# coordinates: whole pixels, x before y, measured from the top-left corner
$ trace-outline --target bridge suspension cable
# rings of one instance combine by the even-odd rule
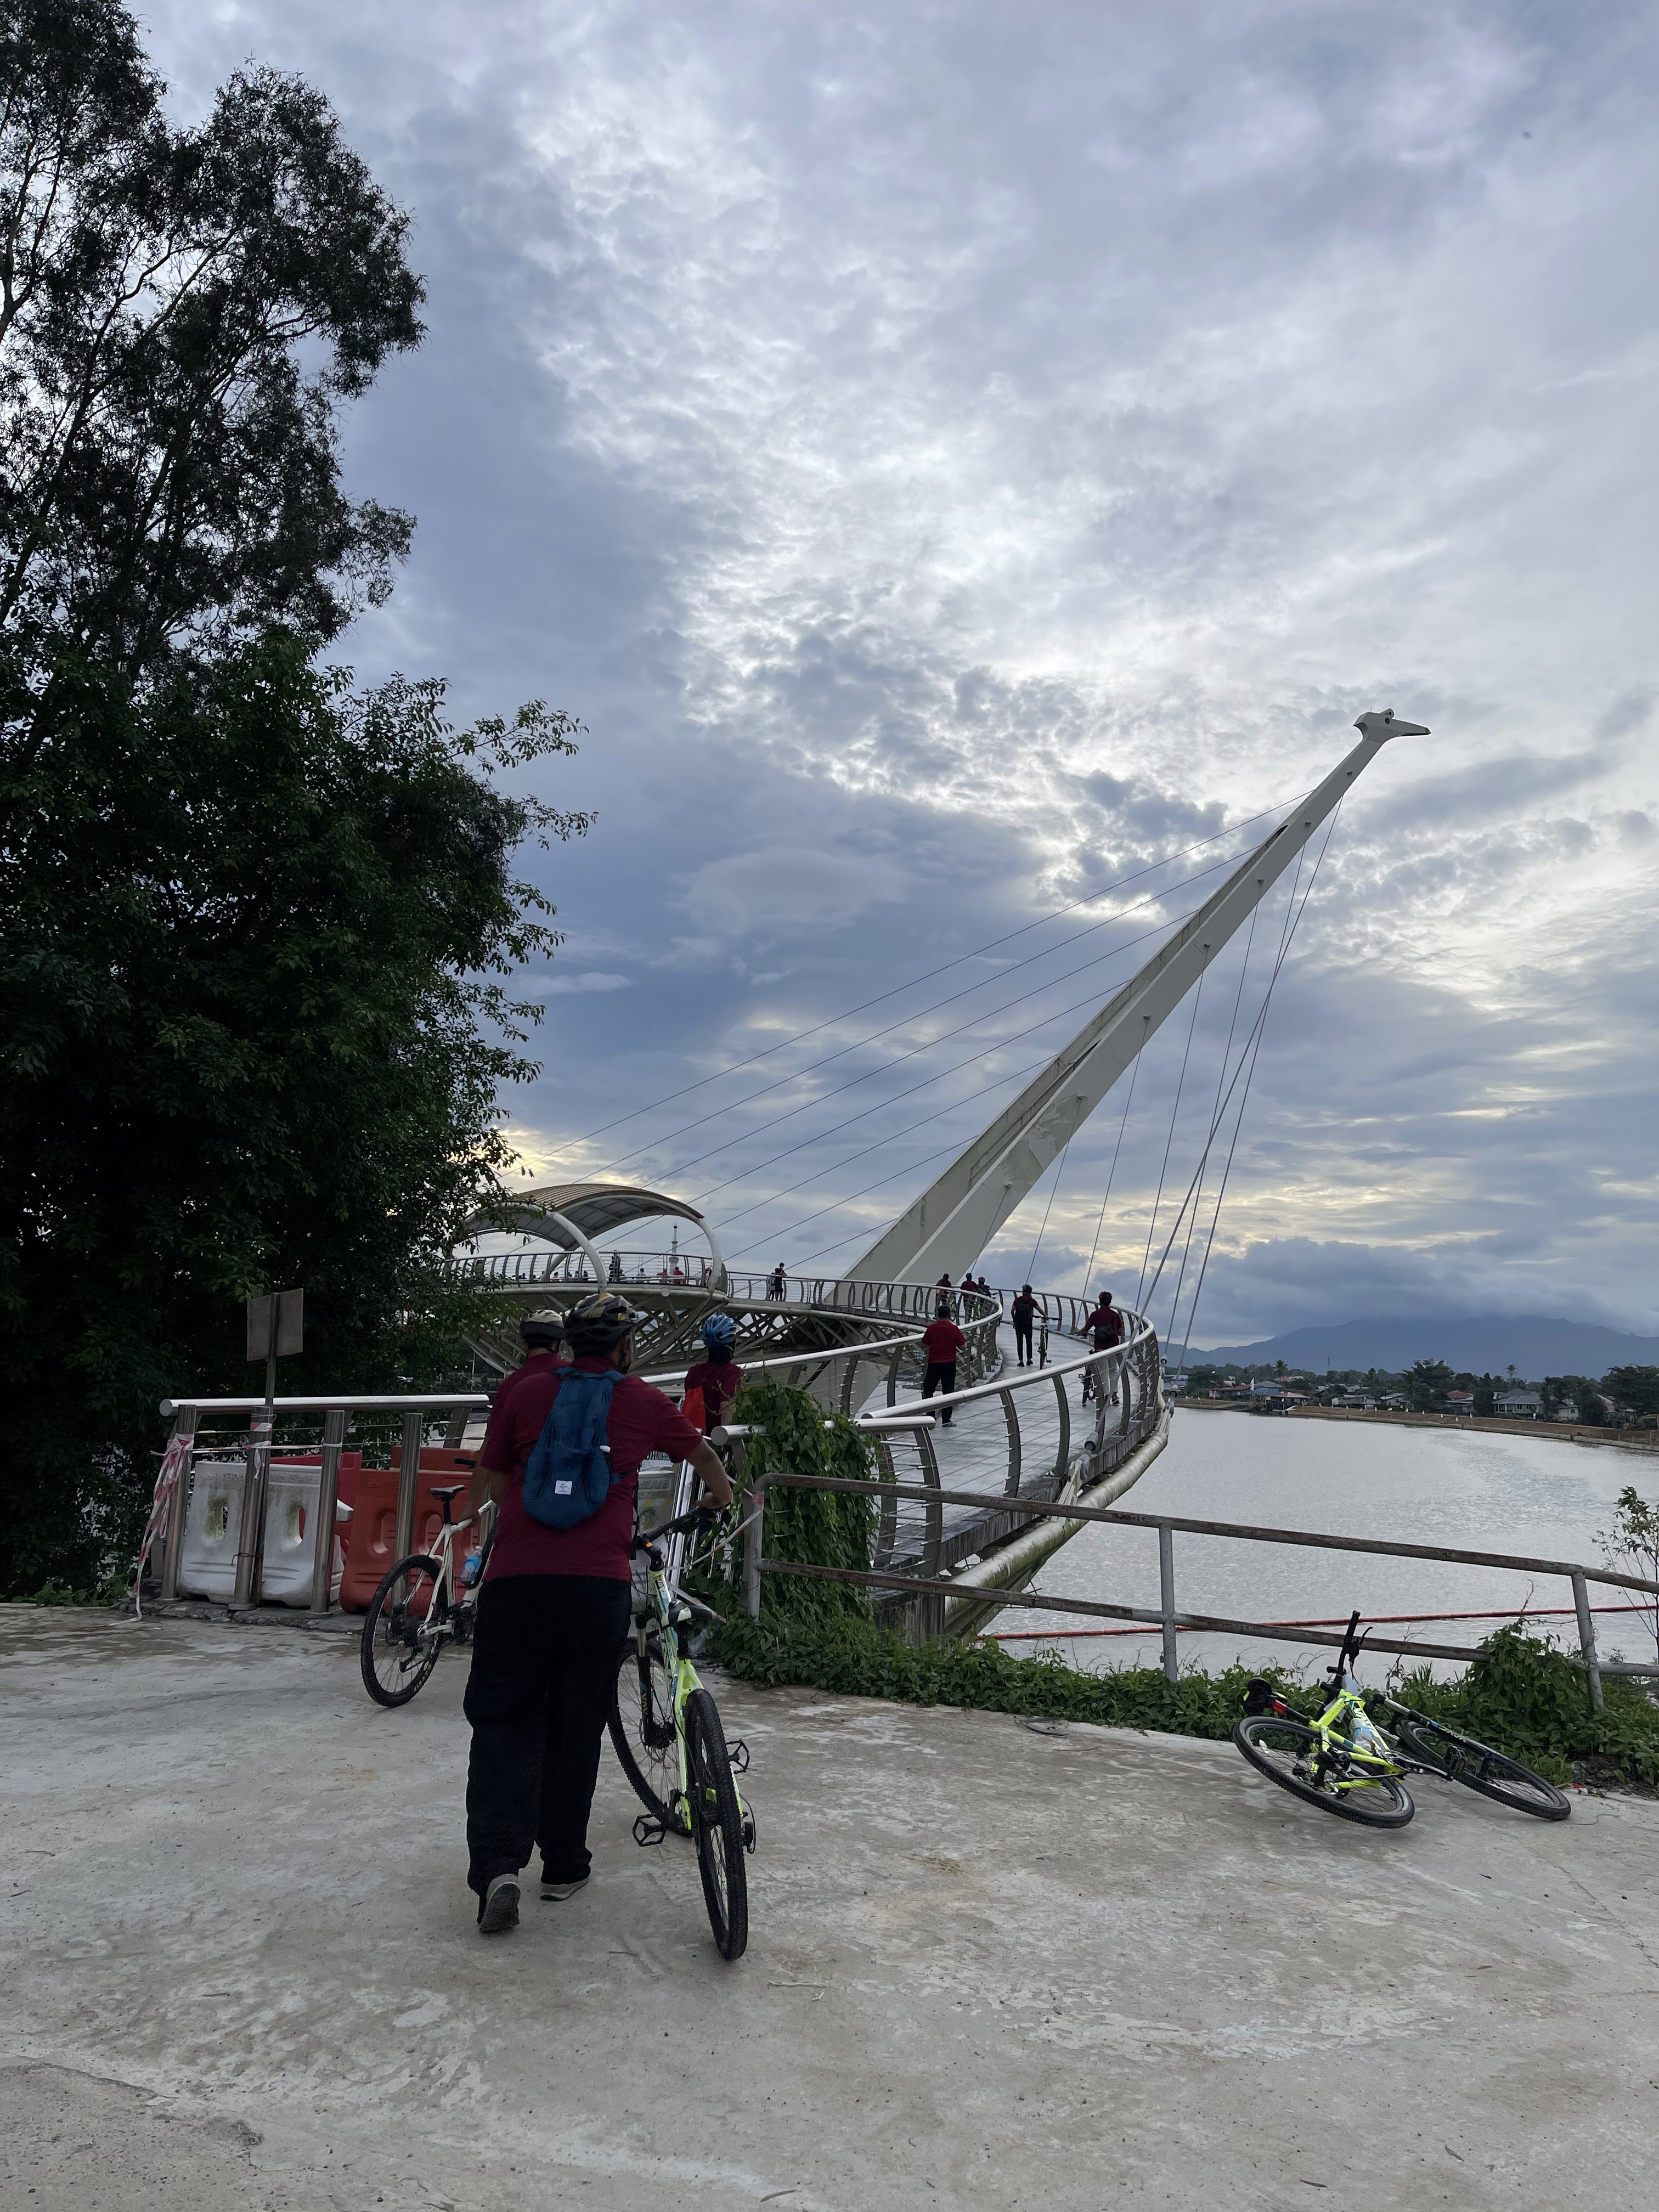
[[[1276,804],[1165,855],[1161,859],[1063,905],[842,1012],[801,1030],[743,1060],[665,1093],[570,1140],[573,1145],[585,1144],[665,1105],[757,1065],[908,989],[913,988],[1113,893],[1275,813],[1295,800]]]
[[[1423,726],[1396,720],[1392,710],[1370,710],[1355,720],[1361,739],[1319,785],[1083,1028],[1009,1105],[847,1270],[851,1279],[925,1280],[936,1265],[950,1274],[974,1261],[1031,1189],[1063,1146],[1256,905],[1297,857],[1352,783],[1392,737],[1429,734]]]
[[[713,1109],[662,1135],[646,1140],[608,1161],[597,1173],[610,1174],[696,1129],[749,1106],[781,1089],[785,1089],[855,1051],[911,1028],[974,993],[1003,982],[1023,969],[1046,959],[1146,906],[1159,903],[1227,865],[1237,855],[1227,855],[1169,885],[1023,959],[963,987],[762,1086],[738,1100]],[[931,1038],[827,1092],[822,1092],[787,1112],[743,1133],[745,1137],[757,1134],[845,1090],[871,1079],[1006,1011],[1010,1000],[983,1012],[939,1037]],[[1051,988],[1113,958],[1133,945],[1160,934],[1168,925],[1162,924],[1055,977],[1042,988]],[[681,1175],[727,1147],[721,1146],[676,1164],[673,1172]]]

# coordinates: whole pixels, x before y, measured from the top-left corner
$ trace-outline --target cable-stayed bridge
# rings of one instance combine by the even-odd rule
[[[597,1179],[544,1186],[514,1200],[495,1221],[535,1241],[535,1249],[474,1255],[461,1264],[501,1292],[503,1327],[478,1338],[476,1350],[499,1367],[515,1360],[517,1312],[605,1279],[621,1284],[647,1316],[638,1346],[641,1367],[672,1380],[693,1357],[701,1322],[718,1306],[738,1322],[738,1358],[749,1370],[783,1372],[875,1431],[884,1469],[933,1487],[983,1493],[986,1507],[890,1508],[882,1522],[882,1558],[931,1575],[953,1571],[964,1598],[948,1607],[951,1629],[978,1626],[995,1604],[969,1592],[1018,1585],[1081,1523],[1054,1522],[1021,1534],[994,1501],[1004,1494],[1103,1504],[1128,1487],[1162,1448],[1167,1431],[1163,1348],[1147,1316],[1168,1275],[1171,1337],[1192,1276],[1185,1329],[1190,1333],[1273,993],[1346,793],[1392,737],[1430,733],[1383,709],[1358,717],[1359,742],[1160,943],[1132,977],[1105,1000],[842,1273],[746,1273],[734,1266],[703,1207],[645,1186]],[[1171,1148],[1167,1141],[1141,1273],[1110,1391],[1085,1409],[1072,1400],[1086,1301],[1067,1291],[1040,1291],[1041,1364],[1012,1370],[1004,1336],[1009,1289],[955,1291],[952,1304],[967,1337],[951,1428],[933,1427],[907,1407],[921,1367],[920,1339],[944,1279],[963,1277],[1123,1076],[1133,1078],[1141,1054],[1242,927],[1292,869],[1291,895],[1255,1016],[1240,1036],[1243,973],[1196,1168],[1167,1222],[1159,1219]],[[630,1225],[664,1218],[675,1224],[669,1251],[645,1251],[615,1241]],[[708,1247],[702,1254],[679,1249],[681,1221]],[[1322,828],[1326,838],[1302,889],[1306,850]]]

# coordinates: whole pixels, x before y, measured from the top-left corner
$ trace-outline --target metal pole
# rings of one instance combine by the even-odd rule
[[[1167,1680],[1174,1683],[1178,1676],[1173,1557],[1173,1529],[1165,1520],[1158,1523],[1158,1540],[1163,1669]]]
[[[746,1493],[745,1516],[746,1520],[744,1577],[744,1592],[746,1612],[751,1620],[758,1620],[761,1604],[761,1561],[763,1555],[763,1520],[766,1478],[763,1472],[756,1475]]]
[[[1604,1708],[1601,1677],[1597,1661],[1593,1626],[1585,1578],[1583,1571],[1575,1571],[1571,1578],[1581,1649],[1588,1678],[1591,1711],[1598,1714]]]
[[[413,1552],[416,1509],[419,1480],[419,1463],[423,1421],[422,1411],[406,1412],[404,1421],[400,1476],[396,1528],[395,1556],[399,1561]]]
[[[188,1464],[178,1484],[172,1504],[163,1548],[161,1578],[161,1601],[172,1602],[176,1599],[191,1484],[191,1469]],[[172,1435],[194,1438],[198,1417],[195,1406],[184,1405],[175,1411]]]
[[[339,1467],[349,1417],[343,1408],[335,1408],[325,1414],[322,1445],[311,1611],[313,1615],[325,1615],[331,1607],[332,1559]]]

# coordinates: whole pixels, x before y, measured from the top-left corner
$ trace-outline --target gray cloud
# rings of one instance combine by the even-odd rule
[[[1589,1309],[1637,1323],[1654,1314],[1651,917],[1655,897],[1651,501],[1652,57],[1639,7],[1251,4],[1186,15],[1127,5],[819,11],[663,1],[563,12],[521,1],[250,0],[210,11],[167,0],[150,10],[159,58],[187,106],[247,53],[316,76],[413,218],[433,335],[352,418],[351,481],[421,516],[404,586],[351,641],[361,671],[446,672],[463,714],[540,694],[582,714],[593,734],[556,789],[600,811],[592,836],[546,864],[568,942],[550,986],[544,1078],[511,1103],[537,1158],[689,1180],[793,1256],[879,1228],[1008,1085],[1149,948],[1064,972],[1187,909],[1203,883],[1063,948],[1083,914],[911,986],[925,972],[1310,785],[1350,742],[1356,712],[1390,703],[1436,732],[1389,747],[1348,803],[1277,992],[1204,1299],[1218,1339],[1262,1335],[1322,1299]],[[1188,1029],[1183,1010],[1141,1069],[1101,1239],[1115,1280],[1138,1269]],[[1122,1107],[1115,1096],[1071,1149],[1042,1249],[1061,1279],[1087,1265]],[[1227,1029],[1236,967],[1220,964],[1200,1003],[1170,1168],[1184,1190]],[[803,1045],[589,1142],[579,1136],[823,1023]],[[996,1262],[1029,1261],[1047,1191],[1009,1224]],[[1188,874],[1204,857],[1122,890],[1108,910]],[[1252,976],[1277,939],[1277,906],[1260,921]],[[777,1107],[815,1101],[785,1133],[760,1128]],[[787,1135],[809,1148],[747,1182]]]

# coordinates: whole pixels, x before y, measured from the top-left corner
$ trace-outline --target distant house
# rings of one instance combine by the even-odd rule
[[[1379,1401],[1380,1406],[1385,1410],[1406,1410],[1407,1404],[1407,1396],[1402,1393],[1395,1392],[1383,1395]]]
[[[1333,1403],[1340,1408],[1370,1410],[1375,1409],[1376,1401],[1362,1389],[1357,1389],[1343,1392],[1334,1399]]]
[[[1474,1409],[1474,1394],[1468,1391],[1453,1390],[1447,1394],[1445,1403],[1446,1411],[1449,1413],[1467,1416],[1473,1415]]]
[[[1501,1415],[1513,1418],[1538,1419],[1541,1411],[1541,1401],[1538,1393],[1524,1389],[1512,1389],[1498,1394],[1495,1401],[1496,1411]]]

